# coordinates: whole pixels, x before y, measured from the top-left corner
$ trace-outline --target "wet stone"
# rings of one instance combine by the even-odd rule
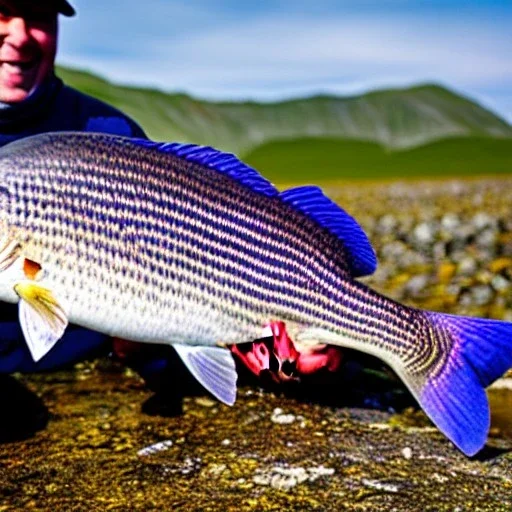
[[[290,424],[294,422],[295,422],[296,418],[293,414],[285,414],[281,408],[277,408],[272,412],[271,421],[274,423],[284,425]]]
[[[377,234],[383,234],[392,233],[397,226],[397,222],[393,215],[385,215],[379,219],[376,229]]]
[[[511,285],[510,281],[506,279],[502,276],[501,275],[497,275],[492,277],[491,284],[494,289],[495,290],[499,292],[503,292],[509,289]]]
[[[429,280],[428,276],[424,275],[418,275],[410,278],[405,286],[405,291],[414,298],[418,296],[425,291]]]
[[[495,218],[489,214],[485,212],[479,212],[473,217],[472,222],[473,226],[478,230],[481,230],[488,227],[494,227],[497,222]]]
[[[454,234],[458,228],[460,224],[460,220],[458,216],[456,214],[452,213],[448,213],[443,216],[441,220],[441,227],[448,232]]]
[[[474,258],[468,256],[463,258],[458,262],[458,266],[457,271],[460,275],[465,275],[470,276],[475,274],[478,268],[478,265]]]
[[[472,298],[472,302],[477,305],[482,305],[486,304],[490,302],[493,296],[493,292],[490,286],[484,285],[480,285],[472,288],[471,292]]]
[[[421,246],[427,245],[434,241],[435,229],[431,224],[425,223],[420,224],[414,229],[413,234],[415,242]]]

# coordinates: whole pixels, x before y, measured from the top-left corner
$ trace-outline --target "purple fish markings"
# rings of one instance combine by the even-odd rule
[[[62,335],[69,321],[117,337],[139,342],[172,344],[193,375],[215,396],[229,405],[235,402],[237,377],[232,354],[226,346],[266,337],[270,326],[284,325],[292,340],[313,354],[326,345],[356,349],[379,357],[397,373],[438,428],[466,455],[473,455],[485,445],[491,417],[484,389],[512,366],[512,323],[447,315],[406,307],[373,291],[356,278],[374,273],[377,263],[371,244],[357,222],[316,187],[304,186],[280,192],[270,182],[232,155],[190,144],[158,143],[101,134],[57,133],[34,136],[8,145],[0,150],[0,301],[19,302],[21,326],[34,359],[42,358]],[[265,352],[253,354],[265,363]]]

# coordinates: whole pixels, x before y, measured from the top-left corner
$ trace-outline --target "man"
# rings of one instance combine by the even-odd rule
[[[131,119],[112,107],[65,85],[55,76],[54,65],[57,48],[58,24],[58,14],[72,16],[76,13],[67,0],[0,0],[0,146],[21,138],[43,132],[70,130],[106,132],[126,136],[145,137],[143,130]],[[0,307],[0,407],[3,419],[0,428],[0,438],[19,437],[44,426],[47,417],[46,410],[38,400],[6,374],[14,372],[30,372],[55,368],[78,361],[98,350],[108,350],[109,345],[105,336],[82,329],[70,328],[49,355],[38,363],[34,363],[28,351],[19,326],[16,306],[2,303]],[[15,417],[15,411],[22,409],[21,416]],[[16,407],[21,400],[23,407]]]
[[[66,0],[50,0],[43,2],[32,0],[0,0],[0,146],[23,137],[43,132],[68,130],[97,131],[137,137],[145,137],[144,132],[135,122],[114,108],[64,85],[54,74],[54,64],[57,47],[58,21],[58,13],[68,16],[74,15],[74,10]]]

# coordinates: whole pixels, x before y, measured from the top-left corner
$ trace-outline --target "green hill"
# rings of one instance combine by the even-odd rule
[[[339,139],[321,139],[309,138],[290,141],[276,141],[260,146],[245,156],[244,160],[256,168],[274,182],[298,182],[347,179],[406,178],[489,175],[512,173],[512,139],[494,139],[487,137],[448,138],[418,147],[399,151],[391,151],[380,145],[372,142],[350,141]]]
[[[426,85],[409,88],[378,91],[351,97],[320,96],[274,103],[236,102],[208,102],[182,94],[168,94],[157,90],[127,87],[113,84],[89,73],[59,68],[58,73],[67,83],[116,106],[138,120],[150,137],[156,140],[180,140],[212,145],[221,149],[243,155],[262,145],[276,140],[306,138],[333,138],[373,142],[392,149],[411,148],[448,137],[479,137],[512,138],[512,127],[494,114],[475,103],[445,88],[434,85]]]

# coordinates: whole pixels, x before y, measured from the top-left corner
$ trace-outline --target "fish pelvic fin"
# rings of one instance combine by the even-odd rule
[[[17,283],[14,288],[20,298],[19,307],[19,317],[23,333],[29,349],[33,358],[36,362],[47,354],[64,333],[68,323],[67,315],[61,305],[54,296],[52,291],[32,281],[28,280]]]
[[[436,426],[463,452],[468,456],[474,455],[485,445],[490,424],[489,406],[485,388],[512,367],[512,323],[494,320],[473,318],[429,312],[424,312],[431,325],[429,344],[430,352],[430,361],[424,359],[423,369],[417,362],[398,366],[394,368],[415,396],[423,409]]]
[[[236,400],[236,394],[237,390],[236,386],[237,378],[235,363],[230,351],[226,348],[205,346],[193,346],[182,344],[173,344],[174,349],[181,358],[187,368],[191,373],[209,392],[226,405],[233,405]]]

